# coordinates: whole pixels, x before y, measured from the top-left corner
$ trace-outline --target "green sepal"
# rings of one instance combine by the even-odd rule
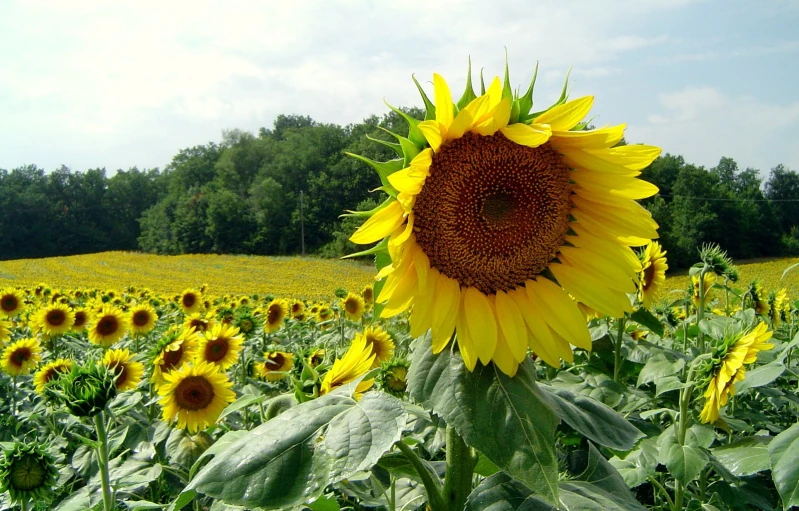
[[[502,93],[502,98],[508,98],[513,103],[513,92],[510,83],[508,62],[507,59],[507,48],[506,51],[506,56],[504,77]]]
[[[436,109],[435,105],[431,102],[427,95],[413,74],[412,78],[416,86],[420,93],[425,104],[426,112],[425,116],[425,120],[435,120],[436,116]]]
[[[394,199],[389,197],[385,201],[374,208],[370,210],[366,211],[360,211],[346,210],[349,212],[339,216],[339,218],[352,217],[370,217],[372,216],[389,205]]]
[[[427,140],[418,128],[418,125],[420,121],[411,117],[406,113],[391,105],[384,100],[384,103],[393,111],[399,115],[408,123],[409,127],[408,139],[420,150],[424,148],[427,144]]]
[[[588,127],[596,117],[597,116],[594,116],[589,119],[583,122],[579,123],[569,130],[572,131],[583,131],[587,129]]]
[[[400,144],[396,143],[389,142],[381,139],[374,138],[367,134],[365,138],[371,141],[387,147],[393,151],[394,151],[397,156],[404,157],[402,148]],[[386,130],[384,128],[380,128]]]
[[[464,108],[466,106],[477,97],[473,89],[471,76],[471,61],[469,57],[468,66],[466,88],[461,98],[457,101],[457,106],[459,110]]]
[[[380,178],[382,184],[387,187],[393,189],[387,179],[389,175],[404,168],[404,159],[395,159],[384,162],[377,162],[361,155],[348,152],[345,152],[346,155],[353,157],[370,165],[377,173]]]
[[[567,73],[561,93],[561,94],[558,100],[546,109],[530,114],[522,120],[531,120],[546,112],[556,106],[563,104],[567,101],[568,97],[568,81],[571,70],[571,67]]]
[[[345,259],[363,256],[368,255],[375,255],[382,252],[388,253],[388,236],[379,243],[373,247],[369,249],[355,253],[343,256],[341,259]]]
[[[520,109],[519,100],[512,100],[511,106],[511,110],[509,118],[508,124],[514,124],[519,122],[520,114]]]
[[[481,92],[481,96],[486,94],[486,90],[485,85],[483,74],[483,69],[481,68],[480,74]]]
[[[371,192],[382,191],[388,195],[392,198],[396,199],[398,194],[398,192],[393,186],[389,185],[384,185],[369,191]]]
[[[409,166],[412,159],[420,153],[420,148],[410,140],[407,138],[392,132],[390,130],[381,127],[382,130],[396,138],[400,144],[397,144],[400,148],[399,156],[403,158],[405,167]]]
[[[524,95],[520,97],[518,101],[519,107],[519,118],[524,119],[529,113],[532,108],[533,104],[533,93],[535,84],[537,77],[539,63],[537,62],[531,82],[527,90]]]

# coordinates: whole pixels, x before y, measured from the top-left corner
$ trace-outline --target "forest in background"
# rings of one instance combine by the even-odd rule
[[[369,194],[381,184],[370,166],[344,154],[349,152],[380,161],[397,157],[386,130],[405,134],[407,124],[394,112],[346,126],[319,123],[307,116],[279,115],[271,129],[261,128],[257,134],[234,130],[223,133],[222,140],[180,150],[165,168],[120,170],[109,177],[105,169],[73,170],[64,166],[49,173],[33,164],[0,172],[0,259],[38,258],[116,250],[137,250],[162,254],[209,253],[275,255],[300,254],[304,245],[306,253],[335,258],[357,250],[347,239],[361,219],[339,217],[348,209],[372,209],[379,194]],[[660,234],[672,268],[686,267],[696,261],[698,247],[707,242],[719,243],[735,259],[799,254],[799,173],[780,164],[766,172],[751,168],[740,169],[734,160],[723,156],[717,165],[709,169],[685,162],[683,156],[664,154],[643,171],[642,177],[660,187],[659,195],[641,202],[660,224]],[[405,112],[420,119],[424,111],[413,107]]]

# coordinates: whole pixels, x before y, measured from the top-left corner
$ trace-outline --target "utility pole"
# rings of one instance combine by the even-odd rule
[[[301,189],[300,194],[300,213],[301,235],[301,251],[303,258],[306,254],[305,248],[304,233],[304,225],[303,202],[303,193]]]

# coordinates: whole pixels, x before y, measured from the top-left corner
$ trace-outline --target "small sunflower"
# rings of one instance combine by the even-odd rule
[[[158,394],[163,397],[158,401],[163,410],[163,420],[169,423],[176,422],[179,429],[187,429],[190,433],[195,433],[206,428],[215,422],[226,406],[235,399],[235,393],[230,389],[232,385],[225,373],[218,371],[215,365],[200,361],[194,364],[187,364],[164,376],[164,383],[158,387]]]
[[[270,333],[277,331],[281,327],[282,323],[288,312],[288,307],[285,301],[281,299],[274,299],[268,304],[266,312],[266,319],[264,323],[264,329]]]
[[[373,366],[375,356],[372,352],[371,347],[367,346],[365,337],[355,337],[347,351],[341,359],[336,359],[332,366],[325,374],[320,387],[320,395],[324,395],[341,386],[353,381],[370,370]],[[359,383],[356,388],[354,395],[356,400],[373,385],[374,380],[370,379]]]
[[[194,359],[199,338],[199,336],[194,329],[184,329],[173,325],[164,335],[164,337],[159,341],[154,350],[153,361],[153,372],[151,381],[157,384],[162,383],[166,374],[179,368],[186,363]]]
[[[92,319],[91,325],[89,327],[89,340],[93,343],[105,347],[109,347],[121,339],[126,334],[129,327],[128,318],[118,309],[112,306],[104,306]]]
[[[261,320],[254,315],[248,308],[243,308],[237,312],[233,320],[233,325],[237,327],[245,336],[250,336],[261,326]]]
[[[6,288],[0,292],[0,314],[3,314],[9,317],[15,317],[20,313],[23,307],[23,298],[20,292],[12,288]]]
[[[199,292],[191,289],[188,289],[183,291],[179,297],[179,303],[184,313],[188,315],[200,311],[202,307],[202,297]]]
[[[36,392],[40,394],[44,394],[46,384],[59,376],[59,375],[70,371],[72,367],[72,360],[60,358],[46,364],[35,373],[33,380]]]
[[[49,337],[59,336],[69,331],[74,323],[74,312],[66,305],[60,303],[56,303],[38,310],[34,320],[38,331]]]
[[[243,344],[244,336],[239,334],[239,329],[230,325],[222,324],[217,324],[199,336],[199,342],[195,357],[197,361],[204,361],[215,365],[219,370],[224,371],[237,362],[240,351],[243,349]]]
[[[257,366],[258,376],[267,381],[275,382],[283,379],[287,376],[287,372],[291,370],[294,366],[294,356],[292,353],[279,351],[264,352],[264,362]]]
[[[381,389],[395,396],[400,397],[406,393],[407,387],[407,377],[410,365],[409,361],[402,359],[395,359],[393,360],[384,362],[381,366],[381,370],[378,376],[378,384]]]
[[[202,333],[213,328],[215,321],[213,313],[209,312],[204,315],[200,312],[196,312],[191,314],[187,314],[183,324],[184,328],[189,328],[193,327],[198,333]]]
[[[656,241],[651,241],[640,255],[642,270],[640,274],[639,287],[639,299],[645,308],[650,308],[653,301],[662,287],[665,283],[665,274],[668,269],[668,265],[665,256],[667,252],[662,250],[660,244]]]
[[[765,322],[760,322],[755,328],[724,344],[713,358],[720,361],[710,369],[711,378],[704,394],[706,400],[699,419],[704,423],[714,423],[718,420],[720,408],[726,405],[730,396],[734,395],[736,382],[744,380],[745,376],[745,366],[756,361],[758,352],[772,349],[774,345],[767,342],[773,334]]]
[[[131,308],[129,313],[130,317],[131,332],[135,335],[145,335],[152,331],[155,327],[158,319],[158,315],[153,307],[147,303],[141,303]]]
[[[365,329],[363,333],[356,334],[356,337],[363,337],[367,346],[371,349],[371,353],[375,355],[373,364],[373,368],[379,367],[382,363],[391,359],[394,355],[395,344],[388,333],[378,326],[373,326]]]
[[[74,332],[81,332],[86,330],[89,319],[89,315],[86,309],[76,309],[74,312],[74,320],[71,329]]]
[[[347,319],[354,321],[360,321],[366,309],[366,305],[364,299],[360,295],[350,292],[349,292],[345,298],[341,299],[341,307]]]
[[[115,385],[118,391],[122,392],[135,389],[142,379],[144,371],[144,364],[134,360],[128,349],[113,349],[106,351],[103,357],[102,364],[114,375],[115,381]]]
[[[32,369],[36,367],[41,360],[42,349],[39,340],[32,338],[23,338],[7,346],[0,357],[0,367],[2,367],[3,371],[12,376],[17,376],[30,373]]]
[[[290,305],[289,312],[292,318],[300,321],[304,319],[305,315],[305,303],[300,300],[293,300]]]
[[[0,349],[5,345],[5,343],[9,341],[11,337],[12,327],[13,326],[11,322],[4,319],[0,319]]]
[[[15,443],[12,448],[5,451],[0,463],[0,493],[7,491],[12,502],[25,506],[28,502],[49,502],[58,477],[54,458],[36,443],[27,444]]]
[[[332,308],[328,305],[324,304],[320,304],[318,309],[315,315],[318,322],[321,323],[321,327],[323,330],[331,327],[333,325],[329,322],[335,318],[335,314]]]
[[[468,369],[473,371],[478,360],[484,365],[493,361],[505,375],[514,376],[529,347],[552,366],[574,359],[570,344],[590,351],[592,342],[578,303],[582,303],[603,314],[616,318],[633,311],[627,293],[634,293],[642,264],[630,247],[641,246],[658,237],[657,226],[650,213],[635,201],[657,194],[657,187],[635,177],[661,153],[659,148],[642,145],[619,145],[625,125],[586,130],[584,120],[594,103],[591,95],[567,102],[565,95],[546,111],[531,113],[533,86],[522,96],[515,95],[506,74],[505,84],[496,77],[478,98],[468,76],[465,95],[455,104],[446,81],[438,74],[433,75],[434,103],[424,96],[428,119],[419,123],[405,116],[410,126],[408,138],[401,137],[404,158],[381,164],[359,157],[381,170],[382,187],[390,196],[350,238],[354,243],[367,244],[385,240],[391,263],[377,274],[386,280],[376,301],[385,305],[380,316],[390,317],[410,309],[411,333],[416,337],[431,328],[433,352],[440,353],[456,332],[458,348]]]
[[[316,368],[324,362],[326,353],[324,349],[310,349],[306,352],[305,359],[306,363],[312,368]]]
[[[374,302],[373,285],[368,285],[363,288],[361,295],[367,307],[371,306]]]

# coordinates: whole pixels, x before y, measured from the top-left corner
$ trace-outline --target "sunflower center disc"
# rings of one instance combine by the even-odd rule
[[[433,158],[429,175],[414,205],[414,231],[417,243],[428,257],[432,266],[464,287],[475,287],[486,295],[514,289],[542,272],[554,257],[562,244],[569,225],[570,198],[569,168],[548,144],[534,148],[518,145],[499,133],[488,137],[467,133],[462,138],[447,142]]]
[[[10,359],[15,366],[20,367],[31,358],[31,349],[23,347],[18,349],[11,354]]]
[[[119,326],[118,322],[116,318],[112,316],[104,316],[98,323],[96,329],[98,333],[102,336],[109,336],[113,334],[117,331]]]
[[[648,267],[644,269],[644,275],[642,287],[644,291],[647,291],[652,284],[654,280],[655,272],[655,265],[651,263]]]
[[[170,371],[178,365],[182,359],[184,351],[183,344],[177,350],[167,351],[164,352],[163,361],[162,367],[163,371]]]
[[[149,322],[150,318],[149,312],[145,311],[137,311],[133,316],[132,320],[134,325],[140,327],[146,326]]]
[[[204,376],[189,376],[180,382],[175,391],[175,399],[177,404],[180,408],[193,411],[205,409],[210,405],[214,397],[214,390],[212,385]]]
[[[279,353],[269,356],[265,361],[265,365],[268,370],[273,371],[277,371],[284,366],[285,359],[283,355]]]
[[[205,359],[210,362],[217,362],[225,357],[228,350],[228,339],[221,338],[207,343],[205,353]]]
[[[16,309],[18,305],[17,299],[13,296],[5,296],[0,303],[0,307],[6,312],[12,311]]]
[[[31,491],[36,489],[44,483],[46,476],[46,470],[35,456],[31,455],[27,455],[14,463],[11,468],[11,482],[15,489],[25,491]]]
[[[115,382],[116,387],[119,388],[123,386],[126,382],[128,378],[128,370],[126,364],[119,363],[113,366],[113,371],[116,377]]]

